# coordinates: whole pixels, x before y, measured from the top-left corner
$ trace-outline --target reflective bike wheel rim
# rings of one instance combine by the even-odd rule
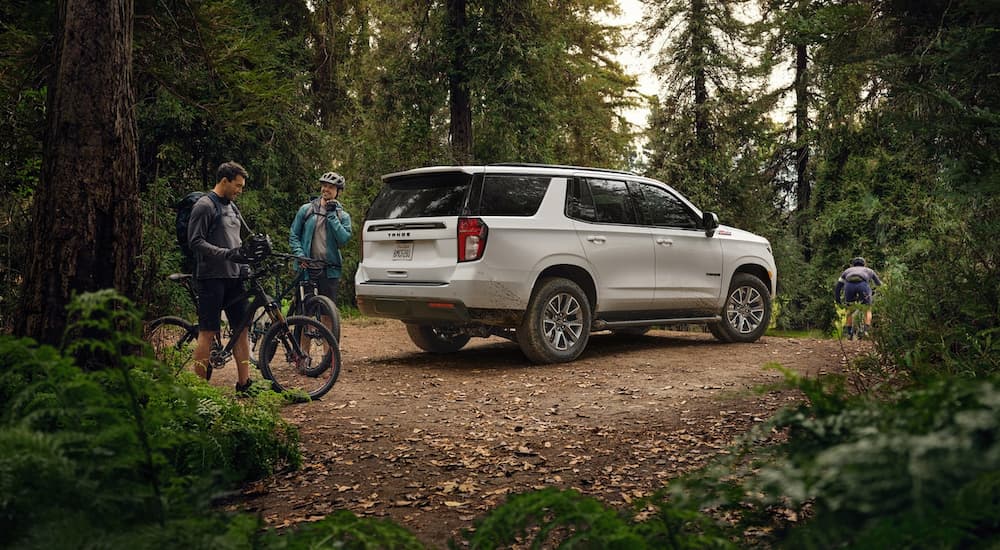
[[[318,399],[327,393],[336,382],[341,370],[341,354],[335,338],[330,330],[318,320],[303,316],[288,317],[286,323],[272,325],[262,340],[259,361],[263,376],[271,381],[275,391],[283,392],[304,393],[313,399]]]

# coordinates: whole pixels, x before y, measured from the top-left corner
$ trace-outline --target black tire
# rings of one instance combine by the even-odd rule
[[[589,340],[592,317],[591,306],[583,290],[575,283],[567,279],[559,278],[548,278],[541,281],[533,293],[518,332],[518,342],[524,354],[533,362],[542,364],[567,362],[575,360],[583,351]]]
[[[198,334],[198,326],[180,317],[168,316],[155,319],[150,322],[146,330],[145,339],[150,344],[157,359],[174,370],[175,376],[187,365],[191,363],[197,342]],[[210,379],[212,372],[212,365],[208,364],[206,368],[206,378]]]
[[[754,276],[746,273],[736,273],[733,278],[722,312],[722,321],[718,327],[729,342],[746,343],[757,341],[766,331],[770,322],[771,310],[771,298],[768,288],[761,280]]]
[[[406,323],[407,333],[415,345],[424,351],[441,354],[458,352],[472,337],[456,329],[444,326],[438,326]]]
[[[262,339],[259,361],[261,371],[264,377],[270,380],[275,391],[300,391],[308,395],[313,399],[318,399],[327,393],[337,381],[341,368],[341,355],[337,342],[332,333],[323,323],[310,317],[302,316],[287,317],[286,323],[273,324]],[[307,340],[307,345],[302,345],[303,337]]]
[[[725,343],[731,343],[732,341],[729,337],[727,333],[723,330],[721,322],[715,322],[711,323],[708,323],[709,330],[714,337],[718,340]]]
[[[307,316],[319,319],[324,316],[330,318],[331,322],[328,326],[339,344],[341,340],[341,322],[338,308],[332,300],[325,296],[321,295],[314,295],[306,299],[301,314]]]
[[[615,329],[612,329],[612,333],[617,336],[635,337],[639,337],[644,335],[650,331],[651,327],[627,327]]]

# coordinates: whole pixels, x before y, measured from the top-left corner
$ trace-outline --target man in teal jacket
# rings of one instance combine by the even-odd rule
[[[289,242],[293,254],[327,262],[327,269],[309,273],[309,279],[316,282],[320,293],[337,303],[337,298],[343,260],[340,249],[347,244],[352,235],[351,218],[337,199],[345,186],[345,177],[333,172],[327,172],[318,179],[321,185],[319,197],[305,204],[300,207],[290,228]]]

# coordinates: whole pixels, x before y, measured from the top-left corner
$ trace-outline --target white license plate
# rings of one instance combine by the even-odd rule
[[[412,260],[413,248],[414,242],[401,242],[396,244],[392,257],[393,261],[408,261]]]

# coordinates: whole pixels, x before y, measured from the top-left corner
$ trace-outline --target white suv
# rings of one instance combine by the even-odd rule
[[[414,343],[423,350],[440,353],[459,351],[473,336],[502,335],[518,342],[526,357],[537,363],[571,362],[584,351],[591,332],[604,330],[639,335],[655,325],[703,323],[723,342],[753,342],[768,328],[777,272],[767,239],[720,224],[714,212],[703,213],[667,184],[626,172],[566,166],[501,164],[421,168],[383,176],[384,186],[367,213],[362,232],[362,260],[356,272],[355,286],[358,306],[364,314],[403,320]]]

